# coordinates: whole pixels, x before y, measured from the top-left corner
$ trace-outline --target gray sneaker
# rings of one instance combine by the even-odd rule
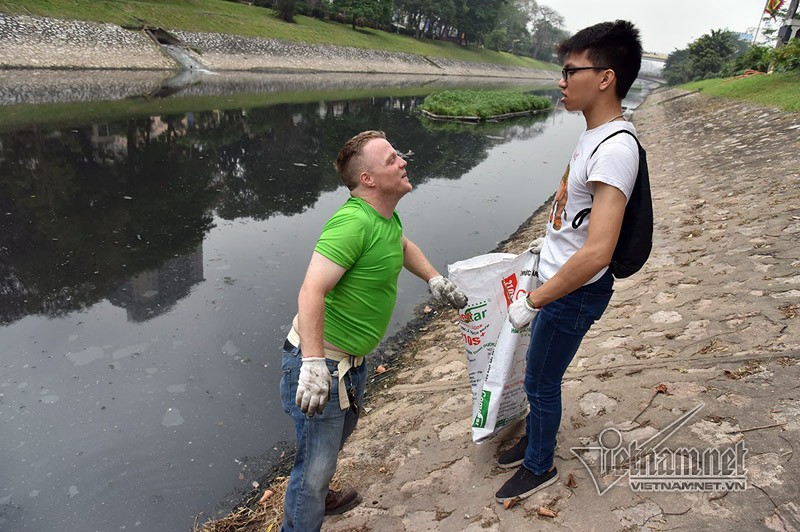
[[[497,462],[498,466],[502,468],[511,468],[519,466],[523,463],[525,453],[528,443],[528,438],[526,434],[512,447],[502,452],[498,455]]]

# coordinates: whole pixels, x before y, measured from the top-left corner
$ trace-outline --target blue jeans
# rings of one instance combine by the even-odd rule
[[[330,398],[322,414],[317,414],[312,417],[306,416],[295,403],[302,356],[300,349],[286,342],[282,356],[282,374],[280,389],[283,408],[294,420],[297,444],[297,450],[285,496],[282,531],[312,532],[321,530],[325,510],[325,499],[330,481],[336,469],[338,454],[346,439],[355,429],[363,399],[367,373],[367,363],[349,370],[342,382],[346,389],[341,391],[348,394],[351,405],[347,410],[341,410],[339,402],[339,383],[337,361],[326,360],[331,376],[331,389]]]
[[[562,415],[561,388],[562,378],[578,349],[583,338],[594,322],[600,318],[608,305],[613,292],[613,278],[610,271],[593,283],[584,286],[542,308],[532,323],[531,340],[527,354],[524,387],[529,402],[530,410],[526,420],[526,430],[528,441],[523,466],[537,475],[547,472],[553,465],[556,438]]]

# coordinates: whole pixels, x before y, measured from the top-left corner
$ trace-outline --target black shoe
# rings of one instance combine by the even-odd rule
[[[355,489],[347,488],[340,491],[329,489],[325,501],[325,515],[336,515],[341,514],[353,508],[361,502],[361,497]]]
[[[519,466],[523,463],[523,461],[528,442],[528,438],[526,434],[512,447],[502,452],[498,455],[497,462],[498,466],[502,468],[511,468]]]
[[[544,488],[556,482],[558,478],[558,473],[555,467],[551,470],[538,476],[523,466],[519,468],[515,474],[508,480],[505,483],[496,494],[496,499],[500,504],[510,499],[517,498],[523,499]]]

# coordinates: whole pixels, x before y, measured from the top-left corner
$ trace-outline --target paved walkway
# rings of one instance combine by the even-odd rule
[[[652,94],[633,116],[649,158],[656,214],[655,249],[647,268],[630,279],[618,282],[610,309],[585,340],[565,378],[563,416],[556,461],[562,480],[507,510],[494,501],[494,493],[511,474],[494,466],[495,455],[522,431],[520,426],[509,429],[493,441],[475,446],[470,437],[471,399],[455,312],[448,311],[422,331],[398,371],[397,384],[372,397],[369,411],[343,452],[339,473],[343,482],[358,487],[365,503],[345,515],[328,518],[324,531],[425,531],[569,529],[579,531],[698,529],[723,530],[800,530],[798,502],[800,469],[800,370],[800,175],[798,169],[800,115],[764,108],[670,90]],[[634,490],[626,476],[600,496],[587,469],[569,449],[598,446],[598,435],[609,426],[619,430],[625,443],[645,441],[700,404],[704,406],[665,442],[664,449],[694,448],[709,453],[745,447],[746,491],[668,492]],[[538,213],[505,247],[516,253],[543,230],[544,213]],[[541,506],[554,511],[555,518],[537,515]],[[597,451],[585,458],[598,470]],[[615,477],[598,478],[602,490]],[[571,473],[576,487],[565,485]]]

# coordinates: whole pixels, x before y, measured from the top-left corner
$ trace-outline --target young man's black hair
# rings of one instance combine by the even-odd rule
[[[571,53],[579,53],[588,50],[588,57],[595,64],[614,70],[617,77],[616,94],[621,99],[625,97],[637,76],[641,66],[642,48],[638,29],[629,21],[618,20],[614,22],[604,22],[584,29],[559,44],[556,49],[561,63]]]

